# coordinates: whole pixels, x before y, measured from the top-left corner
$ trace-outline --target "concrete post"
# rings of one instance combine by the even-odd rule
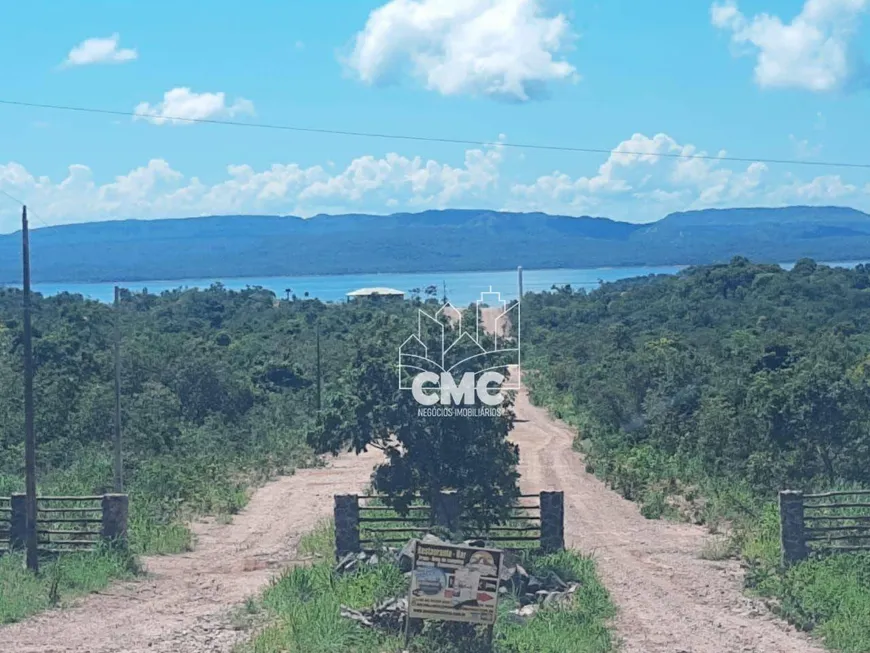
[[[103,496],[102,501],[102,536],[105,540],[125,546],[127,541],[127,532],[129,505],[128,495],[124,494],[108,494]]]
[[[781,491],[779,495],[780,509],[782,561],[784,565],[789,565],[807,558],[809,552],[806,539],[804,520],[804,497],[802,492],[796,491]]]
[[[334,514],[336,558],[341,559],[349,553],[356,553],[361,550],[360,541],[359,516],[359,500],[357,495],[335,495],[334,500]]]
[[[19,551],[24,549],[26,545],[27,529],[26,494],[12,494],[11,499],[10,538],[10,549],[13,551]]]
[[[541,547],[544,552],[550,553],[560,551],[565,548],[564,535],[564,492],[540,492],[541,535]]]

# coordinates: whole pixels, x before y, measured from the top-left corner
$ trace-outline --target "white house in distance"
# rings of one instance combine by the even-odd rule
[[[381,301],[386,300],[398,300],[400,301],[404,299],[404,292],[396,289],[384,287],[375,287],[373,288],[363,288],[347,293],[348,301],[375,300]]]

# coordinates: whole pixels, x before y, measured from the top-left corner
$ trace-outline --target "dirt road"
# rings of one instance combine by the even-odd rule
[[[100,594],[91,595],[69,610],[49,612],[20,624],[0,628],[0,652],[17,653],[229,653],[235,644],[250,635],[233,627],[229,611],[263,589],[277,572],[291,564],[299,537],[331,514],[334,494],[357,492],[365,487],[381,453],[375,452],[361,456],[343,455],[324,468],[299,470],[295,475],[281,478],[256,491],[248,506],[227,525],[211,521],[194,524],[197,543],[194,551],[183,555],[145,558],[149,580],[114,585]]]
[[[527,493],[548,489],[565,491],[567,544],[595,554],[603,580],[620,610],[616,625],[626,653],[822,653],[822,649],[741,594],[741,570],[736,562],[706,562],[697,557],[708,535],[702,527],[643,519],[634,504],[624,500],[585,472],[582,460],[572,449],[573,431],[531,404],[522,392],[515,407],[519,421],[512,437],[521,447],[522,486]],[[197,523],[197,550],[185,555],[149,558],[145,561],[151,579],[119,585],[86,599],[70,610],[48,613],[21,624],[0,628],[0,651],[14,653],[228,653],[234,644],[249,635],[234,629],[228,611],[262,589],[279,569],[292,563],[298,537],[330,514],[333,494],[355,492],[364,486],[378,457],[373,453],[359,457],[343,456],[326,469],[303,470],[262,487],[232,524]]]
[[[518,397],[516,409],[518,420],[512,439],[520,446],[523,491],[564,490],[567,545],[594,554],[603,580],[619,610],[616,626],[627,653],[823,653],[824,649],[770,614],[764,606],[745,597],[741,592],[742,576],[737,561],[709,562],[697,557],[708,535],[704,528],[643,518],[635,505],[606,488],[598,479],[586,473],[581,458],[572,451],[573,431],[549,417],[545,410],[532,406],[524,392]]]

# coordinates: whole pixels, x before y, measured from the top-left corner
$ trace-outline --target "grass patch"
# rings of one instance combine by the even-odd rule
[[[288,569],[264,594],[262,602],[267,624],[242,650],[246,653],[276,653],[283,650],[304,653],[379,653],[402,650],[403,637],[364,629],[339,615],[341,605],[361,610],[392,596],[403,596],[407,591],[407,578],[394,566],[385,562],[345,575],[334,574],[331,562],[334,532],[331,523],[324,523],[301,540],[299,553],[325,559],[310,565]],[[553,571],[568,582],[578,582],[580,586],[571,605],[563,608],[543,609],[525,624],[513,623],[508,613],[518,605],[511,595],[500,598],[500,617],[496,625],[494,651],[498,653],[609,653],[615,649],[608,622],[615,612],[607,592],[598,580],[593,559],[571,551],[545,556],[530,552],[523,553],[527,570],[542,577]],[[412,640],[412,653],[483,653],[482,631],[468,625],[426,622],[423,631]]]
[[[50,561],[44,561],[39,574],[35,575],[25,569],[22,554],[11,554],[0,557],[0,624],[12,623],[44,610],[62,605],[63,600],[100,590],[116,579],[133,577],[138,571],[133,556],[124,553],[106,549],[91,553],[78,553],[66,554]]]
[[[163,468],[152,474],[141,472],[130,482],[130,511],[128,521],[129,552],[124,553],[105,548],[92,553],[66,554],[59,558],[44,557],[39,575],[35,576],[24,568],[20,554],[0,556],[0,624],[18,621],[47,609],[63,606],[69,599],[104,588],[115,580],[135,577],[139,572],[137,556],[174,554],[193,550],[193,535],[186,522],[200,515],[213,514],[221,523],[227,523],[246,504],[250,494],[246,484],[259,485],[269,479],[264,470],[221,474],[214,472],[215,479],[209,479],[204,472],[189,478],[180,473],[170,474]],[[84,495],[103,492],[107,489],[101,480],[99,456],[94,456],[90,465],[83,465],[57,473],[39,488],[41,495]],[[0,475],[0,497],[21,491],[21,479]],[[289,459],[280,467],[271,464],[268,471],[289,471],[292,467]],[[176,486],[182,478],[190,487]],[[307,454],[299,454],[298,459],[308,462]],[[225,469],[233,470],[234,466],[228,464]]]
[[[541,392],[538,403],[549,407],[557,416],[568,417],[571,425],[579,425],[587,439],[575,441],[575,448],[586,455],[587,472],[597,474],[615,491],[638,503],[641,513],[648,518],[679,516],[688,521],[706,525],[711,534],[728,533],[709,538],[698,556],[706,560],[720,560],[740,555],[746,566],[745,582],[748,593],[765,598],[773,610],[783,618],[820,638],[829,649],[846,653],[870,653],[870,554],[847,553],[813,558],[788,568],[781,565],[779,512],[776,503],[752,489],[746,479],[705,476],[697,460],[665,455],[650,445],[613,446],[595,422],[573,407],[565,394]],[[844,486],[830,489],[845,490],[856,489]]]
[[[699,557],[704,560],[713,561],[721,561],[730,558],[734,553],[734,547],[729,538],[722,536],[715,536],[707,539],[699,553]]]
[[[778,614],[800,628],[812,632],[823,640],[828,648],[846,653],[870,653],[870,554],[843,554],[814,558],[788,568],[782,568],[780,560],[778,512],[774,504],[765,507],[762,518],[742,534],[741,553],[748,563],[747,584],[752,593],[771,599]]]
[[[335,534],[335,528],[334,523],[331,519],[322,521],[314,530],[303,535],[300,540],[297,550],[299,555],[326,558],[332,555],[334,550]]]

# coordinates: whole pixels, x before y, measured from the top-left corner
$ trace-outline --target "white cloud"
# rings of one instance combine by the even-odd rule
[[[826,203],[854,196],[859,189],[854,185],[844,182],[839,175],[826,175],[817,177],[808,182],[797,181],[773,190],[770,194],[771,199],[778,199],[782,202],[805,203]]]
[[[504,148],[496,146],[481,150],[467,150],[462,165],[452,165],[418,157],[409,158],[393,153],[382,157],[364,156],[351,161],[341,172],[333,173],[318,165],[305,167],[295,163],[275,164],[259,172],[249,165],[229,165],[224,180],[209,184],[196,177],[187,177],[164,160],[155,159],[107,183],[98,185],[89,166],[77,164],[70,166],[64,179],[56,183],[45,176],[37,177],[18,163],[0,164],[0,189],[27,202],[44,222],[52,224],[111,219],[177,217],[213,214],[272,213],[308,216],[321,212],[352,210],[378,212],[401,205],[410,210],[417,208],[444,208],[466,202],[494,200]],[[10,202],[0,202],[0,233],[16,229],[18,209]]]
[[[726,160],[724,150],[707,156],[706,151],[662,133],[651,136],[638,133],[618,144],[599,166],[588,173],[557,171],[529,180],[505,179],[504,164],[508,150],[500,145],[467,151],[459,161],[447,162],[393,153],[380,157],[367,155],[337,166],[278,163],[259,170],[248,164],[228,165],[222,178],[207,181],[175,169],[161,158],[104,182],[96,181],[94,171],[82,164],[70,165],[63,179],[57,181],[31,172],[18,163],[0,164],[0,189],[27,202],[42,221],[52,224],[110,219],[178,217],[215,214],[291,214],[307,216],[319,213],[416,211],[431,208],[476,207],[494,209],[541,211],[560,214],[590,214],[637,222],[653,221],[672,211],[729,206],[776,206],[788,204],[845,204],[870,211],[870,189],[835,174],[801,178],[759,162],[739,164]],[[17,229],[18,207],[0,197],[0,233]]]
[[[740,53],[756,55],[755,80],[760,87],[798,88],[818,92],[838,90],[865,83],[865,65],[852,42],[862,16],[870,7],[870,0],[806,0],[801,12],[789,23],[784,23],[781,18],[764,13],[748,18],[740,11],[735,0],[722,0],[711,6],[711,19],[714,26],[731,32],[732,43],[738,48]]]
[[[163,101],[153,105],[142,101],[134,110],[137,119],[144,119],[156,125],[171,124],[191,124],[191,120],[203,120],[235,117],[241,114],[254,114],[254,104],[245,98],[238,98],[231,104],[227,105],[225,93],[197,93],[186,87],[178,87],[164,93]]]
[[[139,58],[136,49],[119,48],[120,36],[116,33],[109,37],[103,38],[93,38],[87,39],[76,46],[70,51],[63,65],[67,67],[104,63],[122,63],[131,61]]]
[[[446,95],[478,95],[523,102],[544,95],[548,83],[578,78],[576,69],[561,56],[575,38],[567,18],[561,14],[550,16],[545,14],[542,0],[392,0],[371,12],[363,30],[358,33],[347,63],[363,82],[375,84],[395,81],[406,73],[421,81],[427,89]]]
[[[531,183],[515,183],[507,207],[517,210],[539,210],[553,213],[592,214],[640,222],[655,220],[672,211],[731,206],[774,206],[783,204],[849,202],[860,208],[870,208],[870,201],[861,195],[857,187],[836,175],[821,176],[806,181],[774,174],[765,163],[758,162],[736,165],[723,159],[728,155],[723,151],[710,155],[692,145],[681,144],[669,135],[659,134],[652,137],[636,134],[616,147],[594,175],[573,177],[560,171],[541,176]]]

